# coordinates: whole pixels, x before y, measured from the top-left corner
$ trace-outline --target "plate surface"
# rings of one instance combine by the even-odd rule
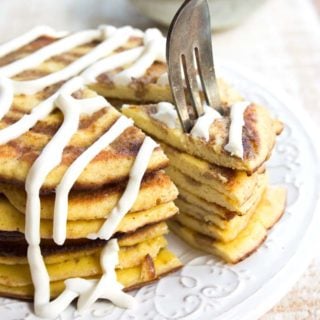
[[[169,236],[170,247],[181,259],[185,266],[181,271],[162,279],[158,283],[144,287],[134,293],[138,303],[133,310],[124,310],[117,308],[106,302],[98,302],[87,313],[79,315],[72,306],[59,316],[59,320],[84,319],[132,320],[213,319],[256,319],[273,306],[292,286],[309,264],[313,254],[317,251],[320,238],[317,227],[320,223],[320,214],[316,209],[319,196],[319,159],[313,139],[320,136],[303,110],[281,94],[270,91],[247,72],[239,71],[239,68],[225,66],[218,69],[218,73],[230,82],[249,100],[257,102],[268,107],[275,116],[285,122],[285,130],[278,140],[273,155],[268,164],[271,183],[285,186],[288,190],[288,203],[286,212],[277,225],[271,230],[265,243],[249,258],[234,266],[227,265],[213,257],[192,249],[173,235]],[[39,319],[32,315],[30,304],[10,299],[0,298],[0,318],[9,320],[14,319]]]

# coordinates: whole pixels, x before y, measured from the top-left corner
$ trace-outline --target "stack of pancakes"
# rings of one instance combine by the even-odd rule
[[[253,103],[248,106],[244,115],[245,124],[243,128],[242,140],[244,151],[243,159],[231,155],[224,147],[228,141],[230,121],[230,106],[237,101],[241,101],[241,97],[231,88],[222,81],[219,85],[225,111],[225,115],[221,118],[214,121],[210,128],[210,136],[209,141],[183,133],[178,123],[176,128],[170,128],[164,123],[153,117],[161,111],[161,104],[155,105],[127,105],[122,110],[124,114],[134,119],[136,124],[146,132],[160,141],[164,151],[169,158],[170,164],[166,171],[178,188],[179,194],[176,204],[181,212],[171,220],[170,227],[173,231],[192,246],[216,255],[231,263],[239,262],[256,250],[266,237],[268,229],[276,223],[284,211],[285,205],[286,193],[283,188],[269,186],[265,163],[269,157],[275,142],[275,136],[281,132],[282,125],[271,117],[266,109]]]
[[[131,105],[122,109],[124,114],[134,119],[139,128],[132,126],[127,129],[86,167],[73,187],[69,196],[67,230],[67,239],[63,246],[56,245],[52,239],[53,211],[56,188],[67,169],[79,155],[113,125],[121,115],[114,107],[105,108],[90,115],[82,115],[78,131],[64,150],[61,163],[48,175],[40,191],[41,205],[41,248],[51,281],[51,297],[57,296],[64,289],[64,280],[72,277],[99,278],[102,272],[99,260],[100,253],[107,241],[85,239],[88,235],[98,232],[125,190],[132,166],[145,137],[141,129],[158,140],[167,155],[159,147],[154,150],[140,188],[139,194],[132,208],[122,220],[113,237],[117,238],[120,246],[119,263],[116,269],[118,279],[126,289],[138,287],[180,267],[180,261],[168,250],[164,236],[168,231],[166,220],[174,216],[178,210],[173,201],[177,198],[178,192],[169,175],[178,187],[180,194],[176,202],[181,212],[169,223],[172,229],[193,246],[220,256],[229,262],[238,262],[256,249],[266,236],[266,230],[272,226],[282,214],[285,204],[285,193],[283,189],[268,186],[267,176],[264,165],[274,146],[276,134],[281,131],[281,125],[263,108],[251,103],[245,113],[245,125],[243,132],[244,160],[231,156],[224,148],[228,139],[229,118],[228,107],[242,98],[221,81],[220,86],[221,95],[226,111],[224,117],[215,121],[210,129],[210,138],[208,142],[183,133],[180,128],[170,128],[152,117],[159,107],[155,104],[145,104],[150,102],[173,101],[166,74],[167,64],[156,55],[144,59],[143,54],[135,61],[101,71],[91,83],[86,77],[86,70],[78,70],[86,80],[87,87],[73,93],[74,99],[84,99],[101,94],[118,105],[135,101],[136,105]],[[25,184],[28,171],[43,149],[57,131],[63,120],[61,112],[56,109],[27,132],[8,142],[0,145],[0,295],[32,299],[33,288],[26,256],[27,245],[24,236],[26,199]],[[36,66],[14,75],[12,79],[22,81],[38,79],[67,68],[100,45],[102,41],[97,39],[53,56]],[[0,130],[13,124],[27,114],[42,101],[53,95],[67,78],[33,94],[16,94],[10,110],[0,121]],[[44,35],[0,58],[0,76],[2,67],[19,60],[57,41],[54,37]],[[140,47],[147,55],[156,51],[144,42],[144,34],[140,31],[129,37],[127,42],[106,53],[107,58]],[[115,76],[135,65],[146,67],[144,73],[130,78],[129,84],[114,82]],[[156,35],[153,44],[165,53],[165,42]],[[162,170],[167,168],[167,174]]]
[[[127,185],[131,168],[146,136],[141,130],[133,126],[129,127],[113,142],[95,157],[85,169],[73,187],[69,195],[67,230],[67,241],[61,246],[56,245],[52,239],[53,227],[53,211],[55,196],[55,189],[68,168],[78,156],[112,126],[121,115],[114,107],[107,107],[90,115],[81,115],[78,131],[64,150],[61,163],[49,174],[40,191],[41,205],[41,247],[51,283],[51,297],[55,297],[64,290],[64,279],[77,277],[98,279],[102,273],[99,259],[101,251],[106,244],[105,240],[90,240],[86,238],[89,234],[97,233],[117,204]],[[178,210],[174,203],[178,193],[173,183],[163,170],[168,164],[168,159],[158,146],[153,152],[141,184],[138,196],[133,206],[120,223],[113,238],[117,238],[120,247],[118,264],[116,270],[118,280],[127,290],[141,286],[179,268],[181,264],[175,255],[168,250],[165,236],[168,232],[166,220],[176,214]],[[30,168],[48,142],[58,130],[63,120],[62,113],[56,109],[48,116],[39,121],[28,131],[15,139],[0,145],[0,284],[0,295],[33,300],[33,286],[26,254],[27,244],[24,237],[26,200],[25,181]],[[15,96],[10,111],[0,120],[0,129],[7,128],[29,113],[42,101],[54,94],[63,83],[60,82],[32,95],[21,94]],[[13,76],[16,81],[36,79],[61,69],[77,59],[98,44],[90,43],[53,57],[40,65]],[[31,43],[16,50],[0,59],[0,66],[4,66],[24,57],[55,40],[47,37],[40,37]],[[73,93],[73,97],[80,100],[96,96],[96,93],[86,87]]]

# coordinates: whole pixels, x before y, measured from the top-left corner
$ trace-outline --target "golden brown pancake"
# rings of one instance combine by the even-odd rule
[[[244,259],[253,253],[257,249],[267,236],[267,230],[271,228],[279,219],[284,212],[286,199],[286,192],[283,188],[277,187],[270,188],[267,189],[267,190],[263,198],[249,222],[246,228],[243,229],[234,240],[227,242],[219,241],[199,232],[196,227],[184,226],[179,222],[174,219],[169,222],[170,229],[176,233],[180,237],[192,246],[196,248],[215,255],[230,263],[236,263]]]
[[[74,186],[74,189],[87,189],[98,188],[106,184],[114,183],[126,179],[145,137],[141,130],[132,126],[127,129],[112,143],[107,147],[88,165],[79,178]],[[0,146],[0,181],[6,183],[23,185],[30,167],[59,127],[62,121],[62,117],[60,111],[55,111],[43,120],[38,122],[32,129],[18,138]],[[108,129],[119,117],[121,114],[112,108],[106,108],[90,116],[83,117],[80,126],[80,130],[74,135],[69,144],[64,150],[62,162],[49,174],[43,186],[43,191],[52,190],[59,182],[69,166],[81,153]],[[166,157],[159,147],[153,153],[148,166],[148,172],[157,170],[166,166],[168,162]],[[0,128],[8,125],[9,117],[12,117],[11,113],[17,113],[17,111],[10,111],[0,122]]]
[[[112,75],[116,74],[116,70],[109,72],[103,73],[97,77],[97,82],[89,85],[90,88],[105,97],[113,99],[121,99],[122,102],[134,101],[138,102],[142,101],[147,102],[168,101],[172,101],[171,91],[168,86],[169,85],[164,86],[157,84],[157,80],[161,77],[161,75],[167,71],[167,65],[156,60],[146,71],[144,76],[132,79],[132,81],[129,86],[119,85],[115,85],[112,80]]]
[[[246,109],[244,116],[245,124],[243,128],[243,134],[242,139],[244,151],[244,160],[231,155],[223,149],[228,142],[230,120],[228,116],[216,120],[210,127],[210,138],[208,142],[204,140],[182,132],[181,128],[169,128],[164,124],[156,119],[152,118],[152,114],[157,113],[157,108],[153,105],[129,105],[122,109],[123,113],[134,120],[136,125],[146,132],[160,141],[189,154],[219,166],[228,167],[233,169],[246,171],[252,173],[262,166],[269,157],[275,142],[276,132],[275,123],[266,109],[253,103]]]
[[[196,181],[204,185],[207,185],[211,188],[216,190],[220,193],[224,194],[229,198],[239,202],[242,202],[252,194],[256,186],[259,174],[263,173],[266,169],[262,168],[250,176],[244,171],[238,171],[212,164],[206,161],[202,160],[184,152],[182,152],[163,143],[161,146],[170,161],[170,166]]]
[[[46,263],[50,264],[57,263],[73,258],[100,253],[102,247],[106,245],[106,240],[70,239],[66,240],[63,246],[57,245],[50,239],[42,239],[41,244],[41,251]],[[26,264],[27,244],[22,233],[14,232],[1,232],[0,249],[0,263],[9,264]],[[125,252],[126,248],[131,248],[145,241],[148,241],[163,236],[168,233],[168,228],[165,222],[161,222],[159,223],[151,224],[138,229],[136,231],[123,234],[124,233],[117,233],[114,237],[118,239],[119,245]]]
[[[145,136],[140,130],[134,127],[130,127],[119,137],[99,154],[87,167],[78,180],[74,187],[76,189],[90,189],[114,182],[124,180],[127,176]],[[0,146],[0,180],[6,183],[14,183],[23,185],[28,170],[45,145],[57,130],[63,119],[61,112],[56,110],[47,117],[36,124],[31,130],[20,137],[6,144]],[[62,163],[49,174],[42,190],[51,190],[55,187],[70,164],[77,157],[94,141],[112,125],[121,114],[113,108],[106,108],[89,116],[81,116],[80,129],[74,136],[64,151]],[[94,42],[79,46],[45,61],[33,69],[26,70],[14,77],[15,80],[26,80],[37,79],[45,75],[61,70],[65,67],[93,49],[100,42]],[[48,87],[34,95],[16,95],[11,109],[0,122],[0,129],[8,126],[20,119],[23,115],[28,113],[39,103],[50,96],[63,84],[59,83]],[[0,66],[17,60],[54,41],[55,40],[47,37],[41,37],[28,45],[0,59]],[[158,147],[154,152],[148,167],[149,172],[165,167],[167,163],[167,159]],[[85,88],[73,94],[75,98],[81,99],[98,95],[93,91]],[[131,38],[126,45],[118,49],[118,51],[137,46],[141,44],[141,38]]]
[[[139,266],[129,268],[119,269],[116,270],[118,281],[124,285],[126,291],[138,288],[146,284],[156,280],[160,277],[181,268],[181,263],[168,249],[162,249],[157,256],[153,259],[148,255]],[[33,299],[33,287],[31,283],[30,275],[23,268],[16,270],[8,268],[6,273],[11,282],[2,281],[6,284],[0,284],[0,295],[3,296],[31,300]],[[71,261],[53,266],[49,267],[49,274],[52,279],[59,278],[63,280],[53,281],[50,283],[51,295],[51,299],[57,296],[64,290],[64,281],[66,274],[62,271],[66,269],[71,272],[77,270],[77,273],[90,274],[92,275],[87,277],[93,279],[98,279],[102,271],[98,270],[86,269],[87,265],[86,264],[87,260],[84,258],[75,268],[74,261]],[[0,270],[3,266],[0,263]],[[16,285],[26,283],[26,285]]]
[[[74,191],[70,193],[68,204],[68,220],[80,220],[103,219],[107,218],[111,211],[117,204],[127,184],[127,180],[126,182],[108,185],[96,190]],[[178,191],[168,176],[161,171],[156,172],[145,176],[142,182],[138,196],[130,212],[134,212],[146,210],[156,206],[173,200],[177,197]],[[0,190],[7,198],[14,207],[18,209],[21,213],[25,213],[26,195],[25,191],[19,187],[6,184],[0,184]],[[52,219],[53,215],[55,195],[53,193],[41,196],[41,218],[46,219]]]
[[[256,198],[260,198],[267,185],[267,176],[265,173],[257,175],[257,181],[255,187],[255,191],[249,195],[247,195],[248,198],[241,199],[241,202],[228,198],[228,196],[219,192],[212,188],[207,185],[203,184],[184,174],[179,170],[172,166],[169,166],[166,171],[178,188],[182,188],[192,194],[210,203],[214,203],[227,209],[227,210],[242,213],[242,214],[248,211],[252,207],[252,203],[256,202]]]
[[[75,258],[66,256],[67,259],[62,260],[55,263],[46,263],[48,269],[50,274],[50,269],[58,270],[54,278],[51,278],[52,281],[56,281],[68,278],[90,276],[100,273],[101,275],[100,256],[101,250],[98,250],[89,254],[84,252],[84,254]],[[144,241],[134,246],[120,248],[119,255],[119,263],[117,266],[118,269],[122,269],[137,266],[141,264],[145,256],[149,255],[153,258],[157,256],[159,252],[162,248],[166,247],[167,243],[163,235],[155,238]],[[18,264],[13,264],[8,257],[7,260],[3,260],[0,264],[0,284],[8,284],[15,286],[25,285],[32,279],[29,271],[29,265],[25,259],[24,264],[21,258]],[[12,272],[16,273],[18,278],[8,278],[8,273]],[[80,275],[76,275],[80,269],[84,273]],[[28,276],[26,279],[25,275]]]
[[[177,213],[178,209],[172,201],[140,212],[129,213],[122,219],[116,231],[125,233],[134,231],[148,224],[159,222],[167,219]],[[1,214],[0,225],[0,231],[15,231],[24,232],[24,226],[25,220],[23,215],[13,206],[9,202],[3,195],[0,199],[0,210]],[[68,239],[73,239],[86,238],[89,234],[98,232],[106,220],[104,219],[96,219],[94,220],[78,220],[68,221],[66,230]],[[41,238],[52,238],[52,229],[53,227],[52,220],[42,219],[41,222]]]
[[[252,206],[248,212],[244,215],[239,215],[235,214],[231,215],[226,218],[212,212],[207,211],[199,207],[194,204],[187,202],[184,198],[179,197],[179,198],[175,200],[175,203],[178,207],[181,212],[186,212],[190,215],[202,221],[202,222],[206,222],[211,224],[220,229],[223,230],[235,227],[236,228],[238,224],[242,221],[247,219],[246,216],[251,215],[254,211],[260,199],[258,199],[257,203]]]

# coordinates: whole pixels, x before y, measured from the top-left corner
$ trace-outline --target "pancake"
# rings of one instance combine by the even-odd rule
[[[190,215],[180,210],[180,214],[173,219],[181,224],[181,225],[205,235],[207,235],[212,238],[225,243],[229,242],[235,239],[242,230],[247,226],[251,216],[247,215],[243,216],[239,223],[232,227],[227,229],[223,230],[208,222],[205,222]]]
[[[212,188],[207,185],[203,184],[184,174],[179,170],[175,167],[171,166],[166,169],[166,171],[178,188],[182,188],[192,194],[210,203],[214,203],[227,209],[227,210],[242,213],[248,212],[257,198],[260,198],[267,184],[267,176],[265,173],[257,175],[257,182],[255,186],[255,191],[249,195],[240,202],[233,199],[228,198],[226,195],[219,192]]]
[[[230,230],[234,228],[238,228],[238,226],[243,224],[252,214],[255,210],[260,200],[244,215],[240,216],[241,215],[235,215],[229,220],[222,218],[218,215],[211,213],[200,208],[193,204],[191,204],[184,200],[178,198],[175,202],[178,207],[180,212],[185,212],[189,215],[199,220],[203,223],[208,223],[221,230]]]
[[[150,255],[152,258],[156,257],[161,249],[167,246],[167,242],[164,237],[160,236],[150,240],[146,240],[134,246],[120,248],[119,255],[119,263],[116,268],[121,269],[133,267],[140,265],[146,255]],[[48,268],[56,269],[60,270],[56,267],[60,264],[64,263],[64,268],[60,271],[61,273],[59,277],[63,276],[63,279],[71,278],[79,276],[86,276],[86,274],[78,275],[76,274],[80,268],[82,270],[90,275],[89,272],[96,274],[100,272],[101,273],[100,261],[99,260],[101,249],[91,254],[84,254],[75,258],[69,257],[61,262],[55,263],[48,263],[45,261]],[[29,272],[29,267],[25,256],[24,264],[22,259],[20,259],[18,264],[14,265],[13,260],[8,257],[6,259],[2,259],[0,270],[0,283],[2,283],[1,278],[7,279],[7,270],[15,270],[18,275],[19,271],[24,274]],[[21,283],[14,283],[14,285],[25,285]],[[74,266],[79,263],[79,269]],[[57,281],[56,277],[51,281]],[[9,281],[13,280],[11,277]]]
[[[71,191],[68,202],[68,220],[80,220],[103,219],[107,218],[111,211],[117,204],[126,186],[126,182],[112,185],[107,185],[100,189],[87,191]],[[138,196],[130,212],[135,212],[147,210],[161,204],[174,200],[177,196],[178,192],[175,186],[170,179],[164,172],[159,171],[152,174],[146,175],[143,180],[140,188]],[[21,213],[25,213],[26,195],[25,191],[19,187],[6,184],[0,184],[0,190],[7,198],[14,207],[18,209]],[[55,195],[53,194],[41,195],[41,218],[46,219],[52,219],[53,215]]]
[[[242,139],[244,151],[244,160],[230,155],[224,148],[228,141],[230,120],[228,116],[216,120],[210,127],[210,138],[208,142],[203,139],[182,132],[181,128],[169,128],[163,123],[153,118],[152,115],[158,111],[156,105],[126,105],[122,110],[123,113],[134,120],[136,125],[146,132],[160,141],[169,145],[181,151],[220,166],[248,172],[250,174],[258,170],[269,157],[275,142],[276,134],[276,124],[266,109],[253,103],[245,110],[244,117],[245,124],[243,128],[243,134]]]
[[[130,66],[130,63],[120,68],[116,68],[108,72],[103,72],[96,77],[96,82],[89,85],[91,89],[104,96],[110,98],[116,98],[120,97],[124,100],[139,101],[165,101],[172,99],[169,87],[157,84],[158,79],[167,71],[167,67],[165,63],[158,61],[154,61],[143,76],[136,78],[128,85],[115,85],[112,80],[112,76],[124,68]],[[23,80],[32,79],[64,68],[71,63],[75,61],[98,45],[100,41],[95,41],[74,48],[64,53],[55,56],[42,63],[35,69],[27,70],[15,77],[16,79]],[[22,58],[44,46],[54,42],[56,39],[45,37],[40,37],[27,46],[27,51],[24,46],[10,55],[0,58],[0,66],[17,60],[18,57]],[[137,47],[142,45],[143,39],[141,36],[132,36],[127,42],[109,55],[110,56],[129,49]]]
[[[142,76],[133,78],[129,85],[120,85],[113,82],[113,75],[131,66],[130,63],[118,68],[114,68],[107,72],[102,72],[88,85],[91,89],[99,94],[108,98],[115,98],[124,101],[152,102],[169,101],[173,101],[167,77],[167,67],[165,63],[157,60],[155,60]],[[15,76],[14,79],[25,80],[35,79],[55,71],[61,70],[84,55],[89,52],[99,44],[99,41],[93,41],[88,43],[78,46],[46,60],[35,68],[26,70]],[[41,36],[37,39],[7,55],[0,57],[0,67],[18,60],[56,41],[55,37]],[[109,57],[129,49],[135,48],[143,44],[143,34],[131,36],[127,42],[108,55]],[[236,92],[228,87],[221,78],[218,81],[221,93],[221,100],[224,102],[236,100],[240,98]],[[30,104],[26,104],[30,109],[30,105],[35,105],[37,99],[42,98],[41,94],[29,97]]]
[[[50,264],[62,262],[69,259],[73,259],[78,257],[100,253],[102,247],[106,244],[106,240],[98,240],[78,239],[74,240],[70,239],[66,240],[63,246],[59,246],[49,239],[43,239],[41,242],[41,251],[46,263]],[[7,233],[1,232],[0,251],[0,263],[7,264],[26,264],[27,244],[24,238],[24,235],[20,233],[15,233],[15,235],[10,235],[11,233]],[[161,222],[142,227],[134,232],[123,234],[120,233],[115,235],[121,248],[125,252],[126,248],[132,248],[146,241],[161,237],[168,233],[168,228],[165,222]]]
[[[131,213],[129,213],[122,219],[116,231],[125,233],[134,231],[148,224],[162,221],[167,219],[177,213],[178,209],[172,201],[143,211]],[[1,215],[0,226],[0,230],[9,232],[18,231],[23,233],[25,221],[24,216],[13,206],[9,202],[5,197],[0,197],[0,209]],[[68,221],[66,230],[68,239],[78,239],[87,237],[89,234],[98,232],[106,220],[104,219],[97,219],[95,220],[82,220]],[[53,225],[51,220],[42,219],[40,231],[41,233],[41,238],[52,238],[52,231]]]
[[[225,221],[224,228],[220,228],[220,226],[210,220],[214,220],[211,215],[206,215],[205,218],[195,210],[193,205],[188,205],[188,203],[182,202],[177,201],[177,205],[179,206],[180,214],[173,218],[182,225],[186,227],[220,241],[223,242],[229,242],[235,239],[240,232],[247,226],[253,214],[254,214],[262,210],[260,205],[269,201],[271,191],[270,193],[267,188],[258,204],[252,207],[246,215],[240,216],[236,216],[232,219]],[[219,217],[215,219],[219,221]],[[261,216],[264,217],[263,213]]]
[[[51,281],[55,281],[78,277],[87,277],[102,273],[99,259],[101,250],[90,254],[79,256],[75,258],[69,257],[66,259],[57,263],[50,264],[46,262],[47,267],[49,272]],[[166,247],[167,243],[164,237],[160,236],[149,240],[144,241],[134,246],[121,248],[119,252],[119,262],[116,269],[123,269],[138,266],[143,262],[144,258],[148,255],[152,258],[156,257],[162,248]],[[10,263],[10,259],[7,259],[9,263],[2,261],[0,265],[0,283],[3,284],[13,286],[23,286],[31,283],[31,276],[27,262],[16,264]],[[16,276],[16,279],[8,276],[13,272]],[[50,270],[55,270],[55,273],[50,272]],[[80,270],[83,274],[78,274]]]
[[[143,263],[139,266],[120,270],[116,270],[118,281],[124,285],[126,291],[138,288],[158,279],[162,276],[181,268],[181,263],[168,249],[162,249],[154,260],[149,256],[145,257]],[[20,286],[4,284],[0,284],[0,294],[3,296],[29,300],[33,300],[33,288],[30,282],[29,273],[22,273],[26,270],[20,269],[17,274],[12,270],[8,270],[8,279],[15,279],[14,283],[30,283],[30,284]],[[63,290],[65,286],[63,281],[60,280],[50,283],[51,294],[51,298],[58,296]],[[59,273],[63,279],[63,271],[66,265],[72,269],[72,262],[69,264],[59,264],[50,270],[53,278]],[[94,272],[89,270],[85,271],[87,266],[84,264],[80,272],[89,274]],[[99,274],[98,269],[96,274],[90,277],[92,279],[98,278]],[[4,265],[0,265],[1,268]]]
[[[121,99],[122,102],[134,101],[138,102],[142,101],[147,102],[172,101],[171,91],[168,85],[164,86],[157,83],[159,79],[167,70],[167,65],[156,60],[146,71],[143,76],[133,79],[130,85],[123,85],[115,84],[112,80],[112,76],[116,73],[117,69],[110,72],[105,72],[98,76],[95,83],[89,84],[89,87],[101,95],[113,99]]]
[[[243,171],[238,171],[215,165],[173,148],[165,144],[161,144],[161,146],[170,161],[170,166],[178,170],[185,175],[202,184],[207,185],[230,198],[241,203],[251,195],[256,186],[258,175],[264,172],[266,168],[262,168],[257,172],[249,176]]]
[[[82,173],[78,180],[74,185],[74,189],[87,189],[98,188],[106,184],[114,183],[126,179],[135,159],[145,137],[141,130],[132,126],[125,130],[118,138],[95,157]],[[63,119],[59,111],[54,111],[52,114],[37,123],[37,125],[16,139],[4,144],[0,145],[0,181],[6,183],[23,185],[30,167],[59,127]],[[120,113],[112,108],[107,108],[95,113],[91,116],[83,116],[80,125],[80,130],[75,134],[66,148],[64,149],[62,161],[47,177],[43,185],[42,190],[47,191],[55,188],[70,165],[81,153],[106,131],[110,128],[113,123],[120,117]],[[160,148],[156,148],[148,165],[148,173],[163,168],[168,164],[168,160]],[[21,112],[12,110],[0,122],[0,128],[7,126],[13,113],[22,116]],[[89,96],[85,93],[83,97]]]
[[[267,236],[267,230],[271,228],[280,218],[284,211],[286,200],[286,191],[280,187],[273,187],[267,189],[264,199],[260,203],[256,211],[250,220],[246,228],[243,229],[234,240],[225,243],[214,239],[208,236],[184,226],[177,221],[173,220],[169,222],[170,229],[189,244],[194,247],[208,253],[216,255],[229,263],[237,263],[249,256],[258,248]]]

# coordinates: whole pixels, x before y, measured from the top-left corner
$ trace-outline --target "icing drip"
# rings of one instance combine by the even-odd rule
[[[209,141],[210,137],[210,128],[214,121],[217,119],[221,118],[221,116],[219,112],[205,104],[204,109],[204,114],[196,120],[196,122],[192,129],[190,133],[193,137],[203,138],[205,141]]]
[[[149,115],[153,118],[163,123],[168,127],[174,129],[172,128],[177,128],[178,120],[178,116],[177,112],[175,108],[171,103],[165,102],[161,102],[157,104],[157,112],[153,114]]]
[[[30,95],[42,90],[46,87],[53,84],[67,79],[77,74],[96,61],[107,55],[127,42],[130,37],[134,34],[134,30],[130,27],[125,27],[114,30],[112,27],[101,27],[100,35],[109,35],[111,36],[98,45],[89,52],[61,70],[35,80],[23,81],[13,81],[14,89],[15,93],[20,94],[28,94]],[[83,41],[86,43],[90,41]]]
[[[115,269],[118,263],[119,258],[118,255],[119,247],[116,239],[110,240],[102,251],[100,258],[101,265],[103,272],[102,276],[95,286],[91,289],[87,290],[79,297],[77,306],[80,313],[86,310],[97,300],[102,296],[107,299],[119,306],[125,308],[132,308],[135,302],[134,298],[127,294],[122,291],[123,287],[117,280]]]
[[[66,172],[56,190],[56,197],[54,211],[54,215],[53,236],[54,240],[57,244],[62,245],[66,238],[66,228],[68,209],[68,195],[73,185],[81,173],[92,159],[104,148],[114,141],[124,130],[133,124],[133,121],[123,116],[121,116],[112,127],[76,159],[71,165]]]
[[[150,160],[154,149],[158,146],[150,137],[146,137],[138,153],[132,168],[130,172],[129,179],[127,186],[117,205],[111,212],[109,216],[106,221],[97,234],[92,234],[87,237],[90,239],[96,239],[98,238],[108,240],[115,232],[121,220],[130,210],[134,204],[137,198],[139,191],[141,182]]]
[[[138,78],[143,76],[148,68],[157,60],[162,62],[166,62],[165,55],[165,39],[162,35],[160,31],[156,29],[149,29],[145,31],[144,40],[144,49],[142,53],[138,59],[128,68],[115,75],[113,78],[114,83],[125,86],[129,84],[133,78]]]
[[[244,113],[247,108],[250,104],[250,102],[244,101],[242,102],[238,102],[231,106],[230,118],[229,139],[228,143],[225,145],[224,149],[229,152],[230,152],[232,156],[236,156],[243,159],[243,150],[242,135],[242,131],[244,124]]]
[[[35,313],[38,314],[38,308],[48,303],[50,299],[50,279],[42,256],[40,247],[39,243],[34,244],[29,242],[27,253],[27,257],[30,269],[32,280],[34,287],[35,291],[34,296],[34,301]],[[36,233],[38,234],[39,232],[37,229]]]
[[[215,120],[222,117],[216,110],[206,105],[205,104],[204,109],[205,113],[200,117],[197,120],[195,124],[190,133],[191,136],[204,139],[209,142],[210,134],[210,127]],[[157,104],[157,112],[149,116],[165,124],[168,128],[175,129],[173,128],[180,129],[180,125],[177,112],[175,107],[173,104],[166,102],[162,102]],[[131,107],[125,105],[122,107]]]
[[[66,35],[67,33],[63,31],[62,32],[58,32],[51,28],[52,27],[44,26],[37,26],[24,34],[1,45],[0,48],[0,57],[2,57],[26,45],[35,40],[41,36],[46,36],[54,38],[59,38]]]
[[[13,101],[14,95],[11,80],[0,76],[0,120],[2,119],[5,114],[9,111]]]

